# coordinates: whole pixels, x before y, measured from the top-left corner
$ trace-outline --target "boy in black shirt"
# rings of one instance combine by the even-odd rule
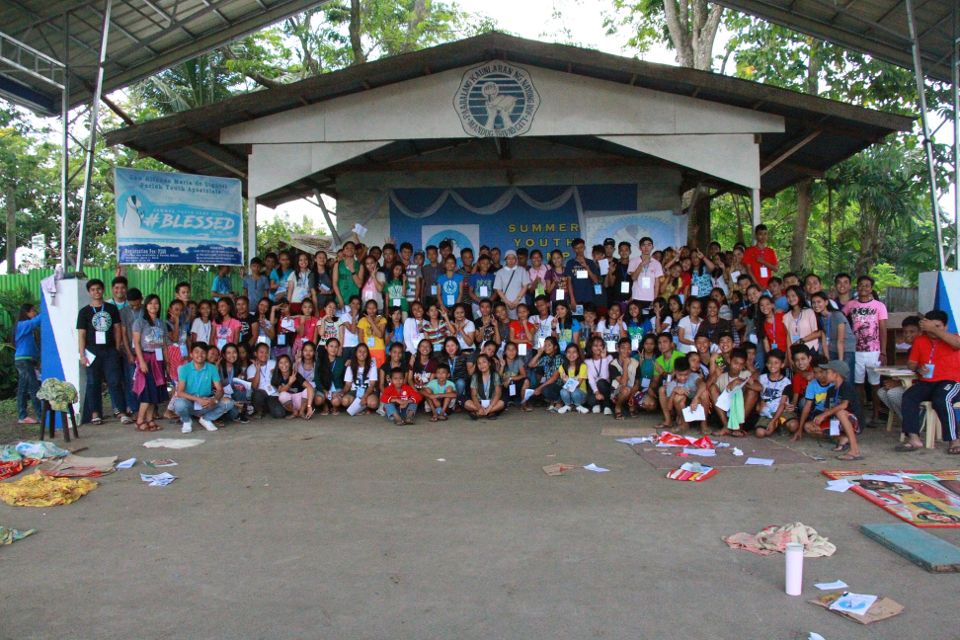
[[[827,395],[827,409],[812,420],[830,435],[840,435],[839,445],[833,450],[844,453],[837,458],[844,461],[854,461],[864,459],[856,438],[865,423],[858,394],[851,383],[849,367],[845,361],[833,360],[821,366],[828,371],[828,382],[832,387]],[[842,434],[830,433],[832,420],[837,420],[839,424],[833,423],[835,432],[837,426]]]
[[[81,415],[81,423],[91,422],[95,424],[102,424],[102,385],[105,378],[113,407],[121,415],[128,413],[122,385],[122,377],[119,354],[122,347],[121,319],[117,306],[103,301],[104,283],[98,279],[91,279],[86,286],[91,302],[79,311],[77,321],[80,364],[86,368],[86,389]]]

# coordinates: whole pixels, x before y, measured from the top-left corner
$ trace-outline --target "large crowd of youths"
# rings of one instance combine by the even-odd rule
[[[906,440],[899,450],[919,449],[920,401],[933,401],[952,454],[960,451],[952,403],[960,391],[960,338],[946,331],[947,316],[939,310],[905,320],[901,345],[919,380],[908,389],[895,379],[882,381],[876,367],[886,364],[887,309],[875,294],[871,277],[837,274],[828,289],[816,274],[779,273],[778,258],[760,224],[753,246],[659,249],[646,237],[636,247],[609,239],[588,251],[582,239],[573,240],[569,252],[488,248],[455,250],[449,241],[417,251],[408,243],[368,247],[348,240],[334,256],[283,251],[252,259],[238,292],[231,285],[229,266],[220,268],[210,291],[197,292],[182,282],[169,302],[131,287],[121,275],[112,281],[112,300],[104,300],[104,282],[89,280],[90,303],[77,316],[80,361],[86,368],[87,391],[81,421],[103,421],[102,384],[106,383],[117,418],[146,432],[160,429],[159,418],[175,419],[190,433],[194,417],[209,431],[228,420],[248,422],[249,416],[283,418],[379,413],[398,424],[412,424],[418,411],[439,422],[458,412],[475,419],[495,420],[508,411],[531,411],[538,406],[557,413],[603,414],[619,420],[647,412],[662,415],[661,428],[707,430],[712,422],[719,435],[767,437],[782,429],[796,441],[805,435],[833,437],[842,459],[860,459],[860,429],[875,424],[883,407],[901,417]],[[27,338],[36,324],[36,311],[26,304],[17,331],[17,360],[37,357]],[[21,419],[26,419],[26,394],[20,405]],[[871,419],[863,412],[871,399]]]

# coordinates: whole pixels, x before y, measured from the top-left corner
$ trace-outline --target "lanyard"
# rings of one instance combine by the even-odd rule
[[[933,364],[934,356],[937,344],[936,342],[932,341],[931,342],[931,348],[930,353],[928,357],[928,364]]]
[[[599,365],[595,359],[591,361],[594,365],[595,374],[597,379],[601,379],[601,369],[603,364],[603,360],[601,357]]]

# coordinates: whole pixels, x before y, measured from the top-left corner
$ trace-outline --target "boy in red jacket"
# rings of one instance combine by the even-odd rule
[[[411,386],[404,382],[404,371],[400,368],[394,368],[390,374],[390,384],[385,387],[381,393],[381,404],[385,411],[387,418],[392,419],[396,425],[414,425],[414,417],[416,413],[418,404],[422,401],[422,396]]]

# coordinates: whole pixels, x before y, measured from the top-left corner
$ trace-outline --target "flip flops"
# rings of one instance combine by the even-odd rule
[[[848,453],[842,455],[835,458],[842,461],[859,461],[864,460],[864,455],[855,455]]]
[[[897,452],[914,452],[922,448],[908,443],[903,443],[896,446],[894,450]],[[960,453],[960,451],[957,452]]]

